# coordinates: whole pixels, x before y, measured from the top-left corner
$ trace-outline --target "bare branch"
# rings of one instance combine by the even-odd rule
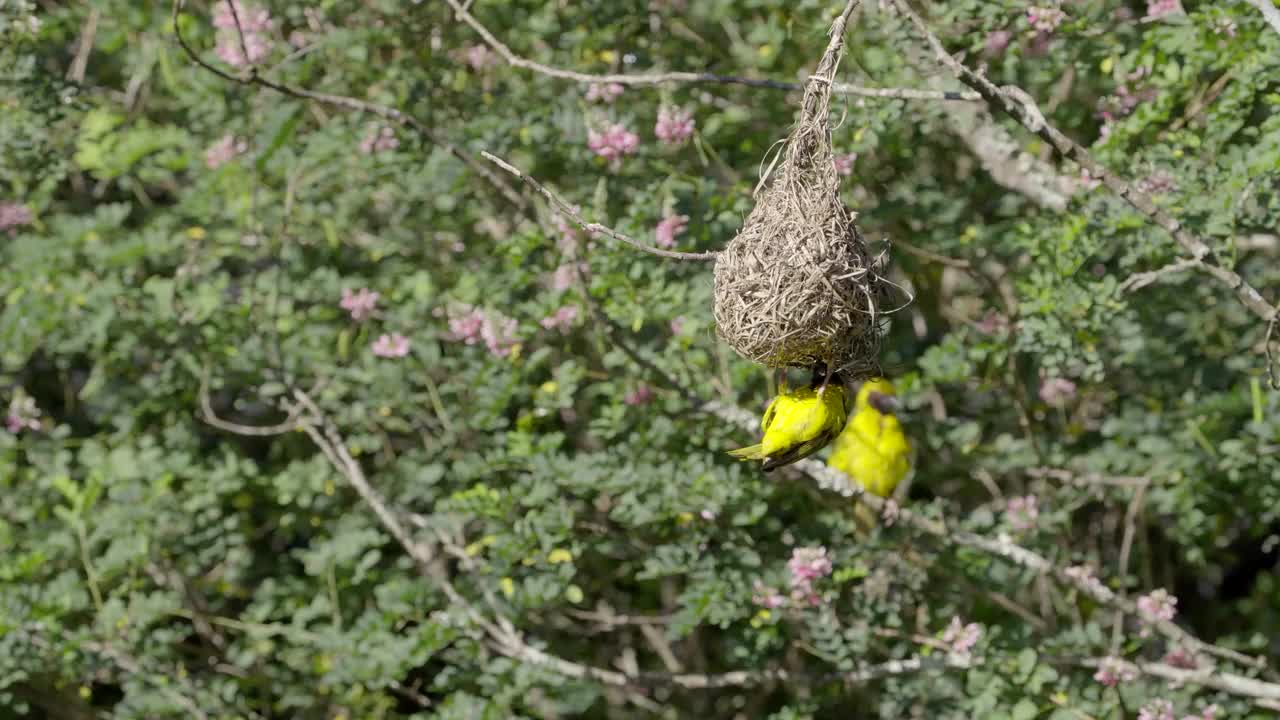
[[[206,423],[216,428],[242,436],[273,436],[293,432],[299,429],[298,413],[290,413],[285,421],[274,425],[262,426],[247,425],[228,421],[218,416],[212,405],[209,393],[208,381],[209,379],[207,369],[202,375],[200,388],[198,392],[201,411],[201,419]]]
[[[1148,286],[1167,276],[1193,269],[1204,268],[1204,262],[1194,258],[1189,258],[1176,261],[1156,270],[1134,274],[1127,278],[1119,287],[1120,293],[1130,293]]]
[[[520,179],[546,198],[554,210],[568,218],[588,233],[603,235],[645,252],[670,259],[706,261],[715,259],[718,253],[714,251],[695,253],[669,251],[643,244],[604,225],[587,221],[561,198],[536,180],[511,164],[486,151],[482,151],[481,155],[512,175]]]
[[[1159,678],[1180,684],[1193,684],[1222,691],[1233,695],[1267,701],[1280,701],[1280,685],[1230,673],[1216,671],[1210,668],[1192,670],[1179,668],[1161,663],[1134,663],[1122,662],[1126,667],[1146,675]],[[1087,659],[1080,663],[1084,667],[1097,668],[1105,659],[1097,659]]]
[[[239,76],[227,72],[205,61],[189,44],[182,33],[179,21],[185,0],[173,0],[172,25],[177,41],[188,57],[199,66],[225,80],[242,85],[263,87],[287,96],[316,102],[353,111],[372,114],[394,124],[411,128],[432,144],[447,152],[495,186],[507,201],[520,210],[524,210],[529,202],[522,196],[499,175],[478,161],[470,154],[445,140],[423,121],[398,109],[349,97],[316,92],[279,83],[263,77],[255,66],[250,66],[245,75]]]
[[[1202,262],[1206,271],[1232,290],[1244,305],[1262,320],[1269,322],[1280,313],[1279,309],[1270,304],[1260,293],[1235,271],[1222,265],[1205,242],[1185,229],[1181,222],[1156,206],[1150,197],[1114,174],[1096,161],[1088,151],[1047,122],[1027,93],[1019,88],[999,88],[983,75],[969,68],[948,53],[940,40],[928,27],[920,16],[903,0],[893,0],[894,4],[926,39],[940,63],[947,67],[964,83],[979,93],[991,105],[1000,109],[1047,142],[1065,157],[1074,161],[1151,221],[1169,232],[1191,257]]]
[[[804,90],[802,83],[692,72],[670,72],[635,74],[595,74],[572,71],[535,62],[519,56],[476,19],[458,0],[446,0],[454,11],[455,15],[474,30],[488,46],[513,67],[532,71],[549,77],[583,83],[612,83],[635,86],[656,85],[673,83],[696,84],[714,83],[721,84],[733,84],[760,88],[784,90]],[[978,93],[970,92],[937,91],[903,88],[874,88],[842,83],[832,84],[832,93],[865,97],[912,100],[977,101],[982,98]]]

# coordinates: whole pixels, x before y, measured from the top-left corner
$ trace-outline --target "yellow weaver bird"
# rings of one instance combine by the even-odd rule
[[[763,471],[768,472],[806,457],[823,448],[839,433],[847,418],[845,388],[839,374],[829,374],[821,364],[814,371],[813,380],[810,385],[789,393],[784,386],[765,411],[761,425],[764,435],[760,444],[729,451],[733,455],[743,460],[761,460]]]
[[[852,418],[836,440],[828,465],[848,475],[869,492],[883,498],[888,498],[911,471],[911,445],[896,415],[899,405],[894,386],[887,379],[877,378],[863,384],[857,394]]]

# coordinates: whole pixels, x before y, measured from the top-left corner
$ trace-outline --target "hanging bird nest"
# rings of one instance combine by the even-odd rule
[[[719,336],[743,356],[772,368],[812,368],[818,361],[855,379],[874,373],[878,367],[880,304],[885,285],[855,221],[856,214],[841,202],[829,123],[831,88],[842,47],[842,37],[850,7],[832,27],[833,37],[818,67],[807,84],[800,118],[758,188],[757,203],[737,235],[717,256],[715,267],[715,317]]]

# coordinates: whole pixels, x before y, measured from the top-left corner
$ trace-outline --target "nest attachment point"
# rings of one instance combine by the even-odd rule
[[[854,222],[856,216],[839,198],[839,177],[834,164],[829,121],[830,87],[839,53],[839,38],[835,38],[807,87],[800,119],[787,139],[782,155],[766,178],[756,204],[736,237],[718,254],[715,269],[715,317],[719,336],[743,356],[772,368],[811,368],[820,361],[854,379],[877,372],[881,318],[878,305],[885,287],[867,245]]]

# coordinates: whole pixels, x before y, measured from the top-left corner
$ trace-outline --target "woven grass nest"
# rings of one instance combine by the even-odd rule
[[[839,195],[839,177],[834,164],[829,117],[831,88],[840,53],[847,12],[832,26],[833,38],[805,90],[801,115],[756,196],[757,203],[732,241],[718,254],[715,265],[715,317],[719,336],[742,356],[772,368],[812,368],[819,362],[854,379],[872,374],[878,367],[880,304],[885,284],[854,220],[857,215],[843,204]]]

